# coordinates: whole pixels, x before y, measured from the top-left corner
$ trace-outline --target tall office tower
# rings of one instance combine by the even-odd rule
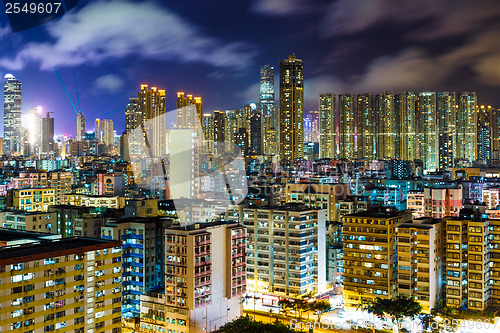
[[[376,158],[381,159],[394,159],[399,157],[399,140],[400,126],[399,119],[395,105],[395,95],[391,92],[386,91],[381,94],[376,96],[375,106],[376,120]]]
[[[284,160],[292,160],[304,157],[304,131],[303,127],[304,111],[304,93],[303,70],[303,61],[296,58],[295,54],[291,54],[287,59],[280,61],[280,95],[279,126],[279,132],[280,158]]]
[[[454,149],[456,141],[456,105],[455,92],[442,92],[438,94],[437,100],[438,134],[438,170],[446,170],[454,166]]]
[[[76,140],[79,141],[83,141],[85,137],[85,133],[86,127],[85,128],[86,121],[85,123],[85,118],[81,112],[79,112],[77,116],[76,133]]]
[[[336,99],[335,94],[329,93],[319,94],[319,158],[333,158],[337,157],[338,153],[336,134]]]
[[[339,95],[339,116],[338,120],[339,134],[339,140],[340,158],[347,159],[351,159],[355,158],[357,153],[356,148],[356,125],[355,102],[355,98],[353,94],[346,93]]]
[[[250,140],[249,151],[250,155],[262,155],[262,117],[260,112],[255,112],[250,121]]]
[[[263,117],[276,117],[275,110],[276,107],[275,102],[275,98],[274,75],[274,67],[269,65],[264,65],[260,67],[260,79],[259,96],[259,100],[262,112]]]
[[[405,91],[395,97],[396,101],[396,109],[401,121],[400,148],[400,158],[403,160],[407,160],[412,161],[417,159],[417,119],[416,114],[417,102],[417,98],[414,92]]]
[[[114,144],[114,140],[113,142],[114,137],[114,133],[113,122],[111,119],[103,119],[102,122],[102,136],[101,141],[105,143],[106,145],[112,147]]]
[[[213,332],[226,323],[242,315],[241,304],[243,294],[246,288],[246,266],[245,262],[246,252],[245,242],[246,232],[244,227],[237,223],[207,225],[199,224],[186,227],[172,227],[166,230],[165,243],[165,289],[164,298],[159,301],[163,304],[166,318],[171,318],[176,320],[165,320],[164,326],[165,332]]]
[[[357,128],[358,136],[357,142],[358,152],[358,157],[362,159],[373,159],[374,155],[374,146],[375,134],[373,100],[373,95],[368,93],[357,95],[357,104],[358,130]]]
[[[455,146],[456,158],[457,158],[469,161],[471,163],[476,160],[477,124],[477,98],[475,92],[464,92],[460,94],[457,113],[457,126],[456,130],[457,134],[456,147]]]
[[[500,109],[493,108],[492,107],[490,116],[491,132],[491,141],[492,159],[497,161],[500,157],[500,123],[499,112],[500,114]]]
[[[166,120],[164,116],[166,113],[166,95],[165,90],[159,89],[155,87],[148,88],[148,85],[143,84],[140,91],[138,93],[138,100],[142,113],[142,121],[145,126],[145,133],[152,137],[146,138],[152,153],[155,156],[161,156],[165,155],[167,151],[166,143],[167,141]]]
[[[26,128],[28,132],[28,138],[30,149],[30,153],[36,155],[40,154],[41,130],[41,114],[42,110],[41,106],[36,108],[31,108],[30,112],[27,116],[26,121]]]
[[[31,232],[8,230],[3,229],[0,236],[8,243],[0,249],[0,268],[2,276],[0,287],[2,294],[9,295],[0,299],[0,305],[4,312],[0,327],[1,332],[73,332],[116,333],[121,332],[121,241],[112,241],[90,238],[56,238],[48,234],[36,234]]]
[[[130,133],[136,128],[141,125],[143,120],[141,108],[137,98],[131,97],[133,98],[129,98],[130,102],[127,104],[125,114],[125,131],[129,133]]]
[[[483,163],[487,163],[491,159],[492,155],[492,138],[491,134],[492,130],[492,110],[491,106],[486,106],[482,105],[478,108],[477,119],[478,132],[477,135],[477,159],[482,160]]]
[[[213,126],[213,140],[217,142],[224,142],[225,140],[225,135],[224,137],[225,131],[224,114],[222,111],[216,110],[214,111]]]
[[[312,121],[308,114],[307,114],[304,119],[304,141],[307,142],[311,142],[312,140]]]
[[[4,139],[6,152],[9,153],[19,152],[21,143],[21,109],[22,87],[21,82],[16,79],[12,74],[6,74],[4,77],[5,81],[4,86]]]
[[[418,100],[418,120],[420,124],[419,131],[420,158],[424,164],[424,168],[428,170],[436,170],[438,167],[438,136],[437,113],[437,107],[436,92],[420,92]]]
[[[54,118],[50,118],[50,112],[47,112],[47,116],[44,118],[42,118],[41,129],[41,152],[43,156],[47,157],[55,155],[54,132]]]
[[[95,127],[94,131],[95,141],[100,142],[102,141],[102,124],[101,119],[97,118],[95,120]]]
[[[193,97],[193,95],[187,95],[183,92],[177,92],[176,109],[177,109],[176,114],[177,118],[176,125],[177,128],[191,128],[198,127],[202,117],[203,113],[202,101],[201,97]],[[191,108],[185,108],[190,105],[195,105],[196,109]],[[181,109],[184,108],[184,110]]]

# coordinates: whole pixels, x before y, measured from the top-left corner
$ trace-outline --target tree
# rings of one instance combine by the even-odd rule
[[[321,300],[316,300],[312,303],[310,303],[310,307],[312,311],[316,311],[317,315],[318,315],[318,321],[321,321],[321,316],[323,313],[331,311],[332,309],[331,305],[329,301],[320,299]]]
[[[445,305],[440,301],[437,307],[433,308],[429,314],[425,314],[422,319],[424,329],[429,330],[433,333],[453,333],[458,329],[459,325],[459,320],[457,312],[455,308]]]
[[[392,299],[387,299],[377,298],[373,301],[363,301],[359,308],[379,316],[389,316],[395,325],[396,324],[398,328],[404,318],[408,318],[415,319],[422,311],[422,306],[413,298],[409,298],[405,296],[399,296]]]
[[[253,333],[251,332],[260,333],[289,333],[298,332],[289,328],[277,320],[273,323],[265,323],[254,320],[248,316],[243,316],[245,317],[240,317],[230,322],[219,328],[218,333]]]
[[[278,303],[279,306],[282,312],[287,316],[287,314],[293,307],[293,303],[291,302],[287,299],[280,299]]]

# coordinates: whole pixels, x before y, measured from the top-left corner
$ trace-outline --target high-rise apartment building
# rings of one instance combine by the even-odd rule
[[[4,138],[5,148],[7,153],[15,153],[20,151],[21,141],[21,110],[22,88],[22,84],[11,74],[6,74],[4,77],[5,81],[4,86]]]
[[[0,325],[1,332],[11,332],[15,331],[32,332],[68,331],[80,333],[89,332],[102,333],[106,332],[117,333],[121,331],[121,242],[87,238],[78,238],[52,239],[48,237],[32,236],[25,232],[1,231],[3,239],[16,239],[22,243],[0,247],[0,288],[5,296],[0,301],[4,313]]]
[[[135,217],[122,219],[105,225],[101,227],[101,238],[119,240],[123,243],[122,263],[123,311],[123,316],[128,318],[133,317],[139,317],[140,313],[140,295],[145,295],[149,290],[153,290],[164,287],[164,266],[165,230],[169,224],[168,220],[164,220],[156,218],[137,218]]]
[[[400,143],[400,151],[399,155],[402,160],[414,161],[418,157],[417,118],[417,97],[414,92],[406,91],[396,96],[396,108],[401,122]]]
[[[399,119],[395,105],[395,95],[391,92],[386,91],[381,94],[376,96],[375,106],[376,118],[376,157],[380,159],[393,159],[399,157],[399,142],[400,124]]]
[[[412,218],[403,212],[368,211],[344,216],[342,229],[344,269],[344,305],[355,307],[365,301],[373,300],[378,297],[388,299],[395,297],[397,293],[396,283],[397,279],[397,239],[396,235],[397,227]]]
[[[421,218],[399,225],[397,232],[397,241],[398,269],[397,282],[398,294],[413,298],[422,305],[424,312],[428,312],[437,306],[442,295],[444,284],[444,277],[442,273],[445,268],[444,263],[444,225],[443,220],[439,219],[425,218]]]
[[[304,157],[304,130],[303,126],[304,112],[304,94],[303,61],[299,59],[293,54],[284,60],[280,61],[280,90],[279,131],[280,158],[288,161]]]
[[[493,108],[490,106],[486,106],[482,105],[476,110],[478,111],[477,116],[477,159],[481,160],[485,165],[492,157],[492,136],[493,128],[495,121],[493,118]]]
[[[355,102],[355,98],[353,94],[344,93],[339,95],[338,99],[339,109],[338,128],[339,126],[339,146],[340,158],[347,159],[351,159],[356,158],[357,151],[356,150],[356,123]]]
[[[358,136],[357,141],[358,157],[362,159],[372,159],[374,155],[375,141],[375,129],[374,116],[373,95],[368,93],[364,94],[357,95],[357,119],[358,117],[357,130]]]
[[[336,101],[335,94],[329,93],[319,94],[319,158],[335,158],[338,154],[336,128]]]
[[[165,287],[164,312],[167,319],[165,325],[166,331],[186,333],[200,333],[209,332],[242,315],[242,296],[246,289],[246,229],[239,224],[231,223],[211,223],[191,225],[186,228],[172,226],[165,231]]]
[[[102,122],[102,136],[101,140],[105,145],[109,147],[113,147],[114,145],[114,127],[113,120],[109,119],[103,119]]]
[[[128,99],[131,101],[127,104],[125,114],[125,131],[130,133],[136,128],[142,124],[143,120],[142,111],[138,102],[138,98],[133,97]]]
[[[457,124],[456,133],[457,131],[456,157],[467,161],[470,163],[476,160],[477,127],[477,98],[475,92],[464,92],[460,94],[457,112]]]
[[[250,120],[250,136],[249,155],[262,155],[263,151],[262,146],[262,116],[260,112],[255,112]]]
[[[457,145],[456,138],[457,113],[455,92],[438,92],[437,103],[438,143],[438,170],[446,170],[449,168],[454,167],[455,157],[454,147]]]
[[[243,216],[243,223],[248,232],[247,257],[247,269],[248,291],[281,297],[300,297],[312,292],[316,294],[326,291],[326,210],[318,210],[305,207],[299,204],[290,204],[282,207],[274,207],[244,208],[242,212]]]
[[[418,98],[418,108],[419,134],[418,139],[420,148],[420,152],[419,156],[423,163],[425,169],[435,171],[438,167],[438,138],[437,105],[436,92],[420,92]]]
[[[100,142],[102,141],[102,124],[101,119],[97,118],[95,119],[94,136],[95,141]]]
[[[86,126],[86,122],[85,118],[81,112],[79,112],[77,116],[76,133],[76,140],[79,141],[83,141],[85,137]]]
[[[194,128],[199,126],[202,118],[203,112],[203,106],[201,97],[194,97],[190,94],[187,95],[183,92],[178,92],[176,102],[176,128]],[[187,107],[194,104],[195,108],[189,108]]]
[[[142,114],[142,122],[145,127],[144,131],[147,137],[146,140],[153,156],[157,157],[165,155],[167,151],[166,143],[167,141],[166,120],[164,116],[166,113],[166,95],[165,90],[159,89],[156,87],[149,88],[147,84],[143,84],[140,91],[138,93],[138,101]]]
[[[463,207],[462,192],[462,187],[438,187],[436,188],[424,187],[424,213],[426,217],[441,218],[449,216],[459,216],[460,211]]]
[[[46,118],[42,118],[41,129],[41,152],[42,156],[46,156],[47,157],[51,156],[55,156],[54,128],[54,118],[50,118],[50,112],[47,112]]]

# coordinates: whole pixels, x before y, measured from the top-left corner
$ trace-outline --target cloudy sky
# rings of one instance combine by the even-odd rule
[[[23,82],[23,113],[38,105],[51,112],[56,119],[56,132],[74,136],[76,115],[63,87],[62,81],[76,108],[80,108],[88,120],[87,128],[92,130],[95,117],[112,118],[119,135],[124,127],[124,109],[129,97],[136,96],[139,85],[145,83],[167,89],[167,108],[174,109],[177,90],[202,96],[205,111],[235,109],[258,99],[259,65],[270,64],[278,68],[280,60],[293,53],[304,60],[306,109],[315,111],[319,92],[369,92],[415,90],[477,91],[480,103],[500,107],[500,2],[496,0],[271,0],[174,0],[164,1],[100,0],[81,2],[77,7],[60,18],[28,30],[12,33],[6,14],[0,13],[0,74],[11,73]]]

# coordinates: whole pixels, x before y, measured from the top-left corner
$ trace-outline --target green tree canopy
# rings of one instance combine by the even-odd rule
[[[245,316],[236,319],[226,324],[220,328],[217,332],[220,333],[254,333],[288,333],[299,332],[293,330],[289,328],[279,321],[275,321],[274,323],[267,323],[256,321],[251,318],[247,316]]]

